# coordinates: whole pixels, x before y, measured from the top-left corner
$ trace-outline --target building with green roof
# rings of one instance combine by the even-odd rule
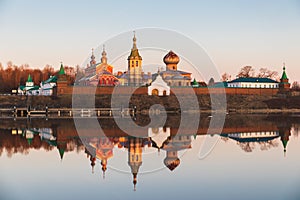
[[[240,77],[231,81],[227,82],[227,87],[234,88],[279,88],[279,82],[276,81],[272,79],[268,78],[249,77]]]

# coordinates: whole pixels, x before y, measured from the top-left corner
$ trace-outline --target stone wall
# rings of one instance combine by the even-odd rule
[[[276,95],[280,89],[276,88],[203,88],[191,88],[175,87],[171,89],[171,94],[220,94],[225,93],[229,95],[239,95],[237,94],[246,95]],[[101,87],[79,86],[68,86],[61,89],[58,89],[57,93],[58,95],[69,94],[93,94],[97,95],[108,94],[112,94],[115,88],[115,87]],[[134,92],[134,94],[143,94],[147,95],[147,87],[142,87],[138,88],[125,86],[123,87],[119,86],[121,87],[116,87],[118,94],[130,94]]]

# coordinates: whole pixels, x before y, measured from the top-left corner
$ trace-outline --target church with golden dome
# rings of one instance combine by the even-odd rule
[[[177,55],[171,50],[164,56],[163,61],[164,62],[166,66],[166,70],[164,71],[159,71],[155,74],[153,75],[153,79],[155,79],[158,74],[162,77],[165,82],[170,86],[184,87],[185,86],[191,86],[191,74],[190,72],[180,71],[177,66],[180,61],[180,59],[178,55]]]
[[[130,54],[127,59],[127,71],[123,72],[119,72],[117,76],[121,85],[128,86],[136,86],[136,87],[149,84],[152,82],[152,76],[150,72],[146,73],[143,72],[142,63],[142,57],[139,53],[139,51],[137,47],[137,39],[134,31],[133,44]]]
[[[97,64],[93,49],[90,61],[85,70],[85,76],[78,81],[78,85],[89,86],[113,86],[117,85],[138,87],[145,85],[151,85],[152,82],[156,80],[157,76],[160,75],[163,81],[169,86],[182,87],[191,86],[191,73],[183,71],[178,70],[177,66],[180,61],[180,57],[172,51],[170,51],[164,56],[163,61],[166,66],[164,71],[160,71],[160,70],[156,73],[152,74],[149,72],[145,73],[143,70],[142,63],[143,59],[141,55],[137,46],[137,39],[134,31],[133,44],[129,55],[127,58],[127,70],[123,72],[119,71],[118,73],[114,74],[113,70],[113,66],[107,63],[107,54],[104,47],[101,56],[101,62]]]

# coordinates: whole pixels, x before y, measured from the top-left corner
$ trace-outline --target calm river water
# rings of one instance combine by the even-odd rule
[[[300,137],[299,139],[300,116],[266,115],[227,115],[224,127],[217,133],[207,134],[212,116],[201,116],[198,131],[190,131],[188,126],[179,130],[180,116],[170,116],[165,124],[158,124],[140,131],[140,137],[133,136],[119,129],[113,119],[98,119],[102,129],[97,135],[97,126],[90,125],[90,119],[82,119],[84,126],[79,128],[74,125],[73,119],[1,119],[0,128],[0,199],[8,200],[39,199],[52,200],[81,199],[201,199],[300,199]],[[142,124],[149,119],[141,119]],[[79,138],[78,128],[81,132]]]

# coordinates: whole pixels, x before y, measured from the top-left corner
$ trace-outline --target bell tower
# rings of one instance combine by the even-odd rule
[[[135,31],[134,30],[133,45],[130,55],[128,57],[128,72],[129,74],[128,85],[133,86],[140,86],[142,83],[142,58],[139,54],[138,49],[136,43],[137,40],[135,35]]]
[[[289,91],[290,87],[290,85],[289,80],[287,76],[286,71],[285,63],[283,63],[283,71],[281,79],[280,78],[279,88],[281,92],[285,92]]]

